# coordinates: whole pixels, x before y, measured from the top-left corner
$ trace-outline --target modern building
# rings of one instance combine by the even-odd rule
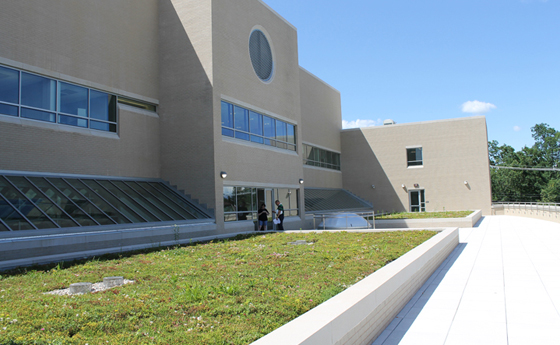
[[[0,238],[15,237],[19,230],[33,230],[25,234],[72,233],[94,229],[108,230],[144,227],[188,227],[208,236],[253,230],[256,210],[263,201],[271,211],[274,199],[280,199],[286,211],[285,228],[309,228],[308,212],[332,209],[364,208],[389,211],[459,209],[480,209],[490,213],[490,189],[484,117],[346,130],[342,130],[340,92],[298,65],[297,29],[260,0],[87,0],[77,1],[5,0],[0,15]]]

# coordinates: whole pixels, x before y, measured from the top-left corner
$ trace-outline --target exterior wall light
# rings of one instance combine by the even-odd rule
[[[299,184],[303,184],[304,182],[304,180],[303,179],[299,179]]]
[[[227,172],[223,171],[220,173],[221,178],[224,179],[227,177]]]
[[[415,188],[419,188],[419,184],[415,183],[414,186]]]
[[[464,184],[467,185],[468,185],[468,181],[464,181]]]
[[[375,189],[375,185],[372,184],[371,187],[373,189]]]
[[[402,184],[401,186],[405,191],[406,189],[406,188],[405,184]]]

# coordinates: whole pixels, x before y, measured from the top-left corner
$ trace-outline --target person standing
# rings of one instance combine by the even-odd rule
[[[268,220],[269,212],[266,208],[266,205],[263,203],[260,208],[258,214],[258,218],[259,226],[258,230],[266,231],[267,229]]]
[[[283,226],[284,214],[284,207],[280,202],[279,200],[276,200],[275,203],[277,207],[277,209],[276,218],[281,222],[277,224],[277,230],[284,230]]]

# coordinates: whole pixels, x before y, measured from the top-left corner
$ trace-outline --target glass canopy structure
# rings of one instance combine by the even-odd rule
[[[190,202],[163,182],[142,180],[121,180],[90,178],[76,178],[0,175],[0,231],[32,230],[137,223],[143,223],[212,218],[208,214]]]

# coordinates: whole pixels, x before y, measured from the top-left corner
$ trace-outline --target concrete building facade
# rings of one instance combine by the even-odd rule
[[[294,229],[306,227],[305,191],[312,189],[345,189],[373,204],[376,210],[399,211],[411,209],[410,197],[416,190],[425,190],[425,204],[419,211],[481,208],[489,214],[490,193],[485,122],[484,117],[347,130],[341,130],[341,93],[298,65],[297,29],[260,0],[91,0],[75,1],[5,0],[0,18],[0,174],[23,175],[27,173],[72,176],[76,178],[146,179],[166,181],[207,207],[215,222],[217,235],[253,229],[257,208],[265,201],[270,211],[276,198],[286,207],[286,227]],[[421,166],[407,167],[407,147],[421,147],[425,163]],[[3,196],[5,216],[16,207],[9,197]],[[13,212],[24,218],[22,211]],[[34,202],[30,196],[24,202]]]

